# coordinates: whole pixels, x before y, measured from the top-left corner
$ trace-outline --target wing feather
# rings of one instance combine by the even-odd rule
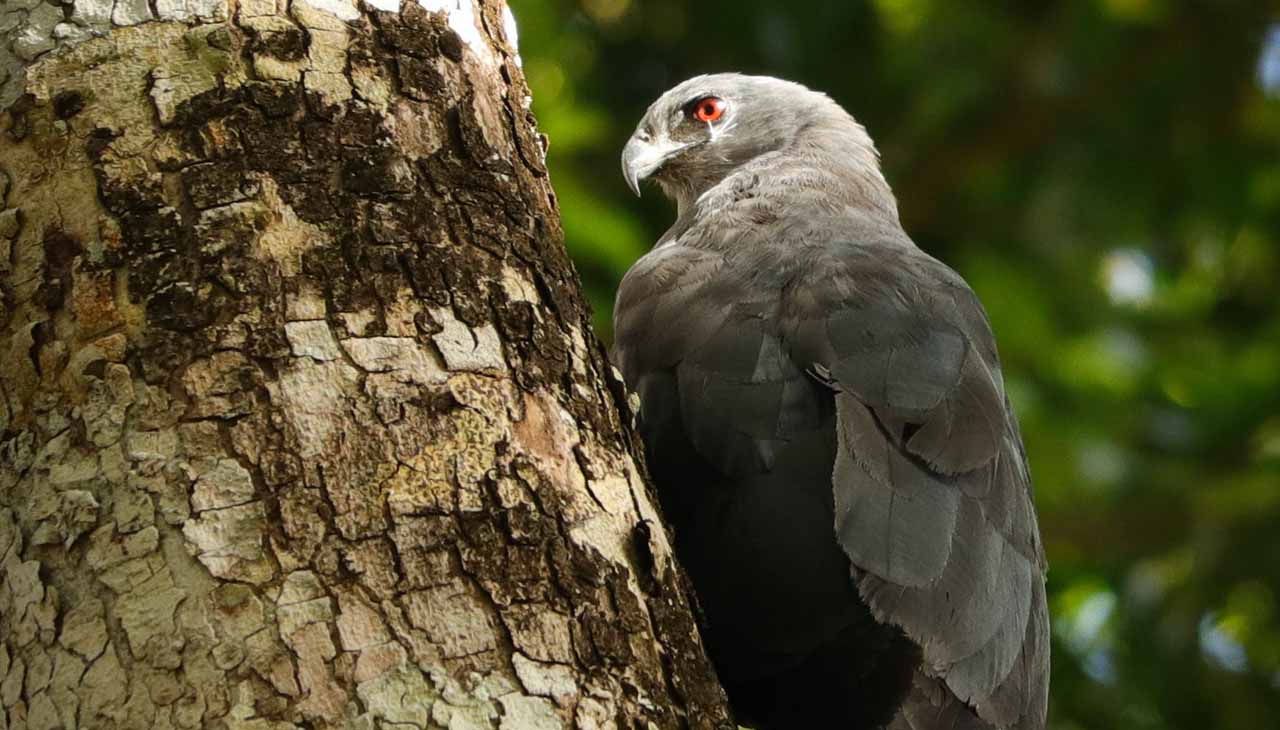
[[[955,274],[918,251],[885,250],[876,258],[851,254],[795,287],[805,294],[784,307],[789,346],[802,365],[820,371],[835,393],[839,450],[833,472],[837,538],[853,565],[852,576],[877,619],[898,625],[922,647],[926,677],[944,690],[944,700],[912,700],[899,720],[911,728],[982,727],[1033,729],[1043,728],[1048,662],[1043,556],[1017,424],[1006,399],[992,335],[978,300]]]
[[[836,489],[834,494],[837,537],[854,564],[900,586],[921,586],[929,584],[941,576],[949,561],[961,495],[926,471],[920,469],[898,450],[885,448],[875,440],[883,441],[867,409],[847,394],[837,394],[837,427],[842,437],[834,469],[836,484],[858,483],[859,489]],[[864,468],[857,457],[859,444],[867,444],[862,461],[871,467]]]

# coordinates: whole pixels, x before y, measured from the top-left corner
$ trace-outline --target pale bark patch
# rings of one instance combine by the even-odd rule
[[[444,359],[448,369],[452,371],[495,371],[500,372],[506,370],[506,362],[496,329],[488,324],[472,328],[459,321],[449,309],[436,308],[429,311],[441,331],[432,338]]]
[[[183,534],[191,545],[196,558],[216,577],[253,583],[263,583],[274,577],[274,568],[262,549],[266,531],[266,513],[260,501],[235,506],[199,512],[183,525]]]
[[[338,359],[342,354],[329,326],[322,320],[289,321],[285,325],[285,332],[291,347],[291,353],[296,357],[308,357],[318,362],[327,362]]]
[[[343,432],[343,425],[347,420],[346,394],[356,387],[357,374],[354,368],[341,361],[316,363],[308,359],[295,359],[276,382],[268,386],[273,392],[273,399],[278,399],[288,424],[298,440],[300,457],[309,458],[322,454],[331,447]]]
[[[532,694],[554,699],[557,704],[563,707],[571,705],[579,690],[572,671],[568,666],[535,661],[516,651],[512,658],[514,668],[523,687]]]

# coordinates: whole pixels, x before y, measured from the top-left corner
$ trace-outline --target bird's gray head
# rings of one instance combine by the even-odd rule
[[[879,170],[878,155],[864,128],[828,96],[795,83],[770,77],[733,74],[717,74],[694,77],[669,90],[651,105],[622,152],[622,169],[628,185],[639,196],[641,181],[651,178],[684,207],[747,162],[773,152],[790,152],[821,157],[825,166],[847,172],[860,185],[879,182],[889,194]]]

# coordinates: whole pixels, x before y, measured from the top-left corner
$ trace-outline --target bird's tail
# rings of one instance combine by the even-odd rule
[[[930,677],[917,670],[914,676],[911,689],[894,719],[885,730],[996,730],[996,728],[980,718],[973,709],[954,695],[940,679]]]

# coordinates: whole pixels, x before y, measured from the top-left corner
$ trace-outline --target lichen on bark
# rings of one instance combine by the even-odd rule
[[[0,728],[558,728],[728,726],[723,699],[703,655],[681,582],[637,463],[624,394],[594,338],[562,236],[504,5],[485,1],[452,14],[409,3],[395,13],[335,0],[74,1],[60,36],[35,0],[0,14],[5,99],[0,101],[0,704]]]

